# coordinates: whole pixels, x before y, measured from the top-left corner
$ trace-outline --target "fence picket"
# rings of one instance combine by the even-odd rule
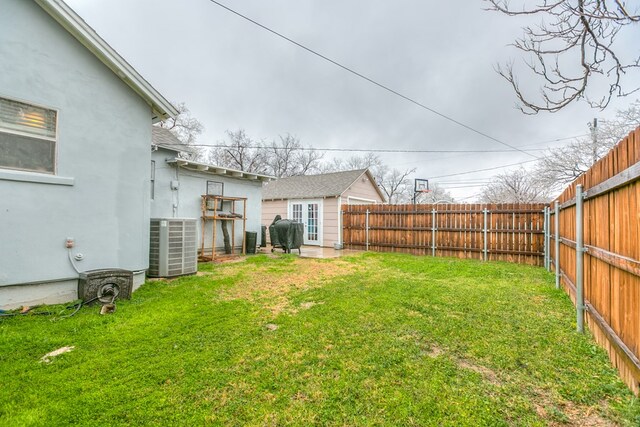
[[[583,275],[585,321],[599,344],[605,348],[624,381],[637,395],[640,391],[640,276],[640,177],[636,172],[640,167],[640,127],[622,141],[608,154],[566,188],[556,201],[558,208],[545,213],[545,204],[468,204],[391,206],[387,205],[344,206],[343,232],[345,247],[361,250],[365,244],[364,214],[368,208],[371,223],[376,229],[370,237],[372,250],[391,251],[505,261],[551,267],[557,275],[557,285],[564,289],[575,304],[578,276]],[[577,227],[576,185],[582,185],[587,194],[583,203],[583,223],[585,252],[576,257]],[[578,256],[583,259],[583,266],[579,269]]]
[[[485,258],[485,239],[486,238],[486,259],[528,263],[532,265],[541,265],[543,252],[543,240],[535,237],[543,231],[536,230],[526,224],[530,219],[543,216],[544,204],[480,205],[449,204],[451,205],[344,205],[344,241],[345,247],[356,249],[366,249],[367,235],[370,250],[407,252],[418,255],[428,254],[440,256],[451,256],[465,258]],[[367,232],[366,215],[367,209],[369,229]],[[484,209],[487,210],[485,223]]]

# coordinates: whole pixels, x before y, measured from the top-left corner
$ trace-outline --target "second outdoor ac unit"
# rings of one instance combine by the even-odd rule
[[[152,277],[170,277],[197,273],[197,219],[153,218],[151,222],[150,237],[150,262],[148,275]]]

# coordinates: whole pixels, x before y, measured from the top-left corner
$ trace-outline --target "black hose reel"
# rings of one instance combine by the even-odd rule
[[[100,286],[97,291],[97,295],[98,301],[104,304],[109,304],[113,303],[118,296],[120,292],[120,286],[116,283],[105,283]]]

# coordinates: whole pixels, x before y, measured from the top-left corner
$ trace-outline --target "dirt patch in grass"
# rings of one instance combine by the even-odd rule
[[[312,308],[314,306],[324,304],[324,302],[320,302],[310,301],[309,302],[305,302],[300,304],[300,309],[305,310]]]
[[[599,407],[588,407],[578,406],[570,402],[565,403],[563,406],[563,411],[569,420],[569,425],[576,426],[590,427],[613,426],[618,425],[604,418],[599,414]]]
[[[425,354],[425,355],[432,358],[436,358],[444,354],[444,350],[440,347],[436,345],[431,345],[429,349],[423,353]]]
[[[497,374],[492,370],[486,367],[473,362],[469,360],[453,356],[446,348],[432,342],[428,342],[415,331],[412,331],[407,334],[399,337],[402,340],[409,340],[414,342],[420,349],[420,355],[434,359],[443,356],[449,356],[451,360],[461,368],[475,372],[481,375],[484,380],[494,385],[501,385],[501,382]]]
[[[440,357],[446,353],[445,349],[439,345],[432,342],[427,341],[416,331],[410,331],[405,335],[399,336],[400,340],[412,342],[420,349],[420,356],[426,356],[434,359]]]
[[[501,382],[498,377],[496,373],[492,370],[486,367],[472,362],[466,359],[457,359],[456,361],[459,367],[464,368],[462,369],[470,370],[479,374],[483,377],[484,380],[494,385],[501,385]]]
[[[548,422],[548,426],[559,427],[611,427],[619,425],[600,415],[600,410],[606,408],[606,404],[602,403],[596,406],[581,406],[569,401],[561,401],[559,402],[551,397],[548,392],[535,388],[534,393],[533,402],[534,408],[538,416]]]
[[[215,273],[206,271],[198,271],[196,274],[197,277],[207,276],[211,276],[216,274]]]
[[[344,261],[336,261],[329,263],[315,260],[303,259],[297,259],[282,270],[275,270],[260,266],[250,270],[244,270],[241,277],[233,287],[222,289],[220,295],[222,299],[228,300],[243,299],[261,304],[275,315],[285,311],[295,313],[298,309],[292,305],[288,295],[293,291],[301,291],[321,287],[330,279],[340,276],[348,275],[360,270],[360,266]],[[301,309],[307,309],[318,303],[312,302],[300,304]],[[236,270],[230,270],[222,274],[237,274]]]
[[[248,258],[245,256],[222,256],[218,258],[217,257],[214,261],[210,261],[213,263],[216,264],[232,264],[245,262]]]

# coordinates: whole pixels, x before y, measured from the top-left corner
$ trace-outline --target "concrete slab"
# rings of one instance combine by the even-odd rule
[[[302,246],[300,258],[339,258],[337,257],[352,255],[363,252],[364,251],[352,250],[346,249],[338,250],[331,248],[312,246]],[[298,251],[292,251],[293,253]]]

